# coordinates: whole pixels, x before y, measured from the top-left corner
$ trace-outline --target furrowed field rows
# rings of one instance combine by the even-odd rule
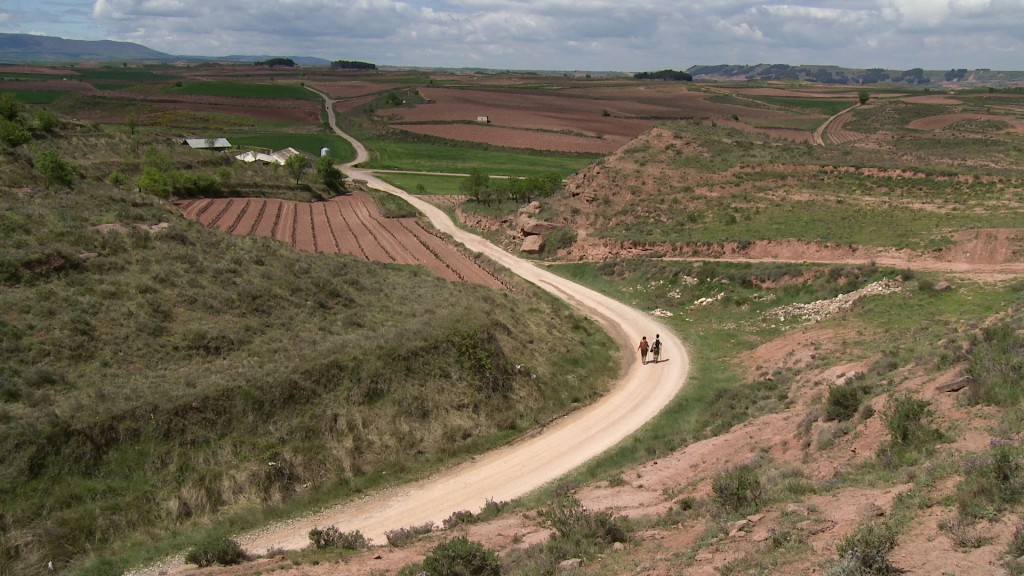
[[[423,228],[415,218],[388,219],[383,217],[370,197],[364,193],[354,193],[325,202],[311,203],[255,198],[199,199],[180,202],[178,206],[185,217],[211,228],[235,235],[249,235],[274,238],[307,252],[330,253],[345,253],[368,261],[423,265],[443,279],[476,283],[495,288],[502,288],[502,283],[478,264],[442,239]]]

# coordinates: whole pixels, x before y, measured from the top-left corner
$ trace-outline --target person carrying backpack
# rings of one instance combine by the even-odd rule
[[[653,362],[658,363],[661,351],[661,347],[660,334],[657,334],[653,343],[651,346],[651,350],[653,357]]]
[[[643,336],[639,344],[638,349],[640,351],[642,362],[645,365],[647,362],[647,356],[649,349],[649,344],[645,336]]]

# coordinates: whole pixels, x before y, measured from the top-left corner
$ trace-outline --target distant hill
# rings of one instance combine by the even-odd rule
[[[252,62],[265,61],[275,56],[263,55],[255,56],[241,55],[233,55],[217,57],[174,55],[154,50],[136,43],[105,40],[75,40],[56,37],[25,34],[0,33],[0,62],[14,63],[70,62],[93,61],[198,61]],[[329,60],[312,57],[290,57],[296,64],[307,66],[326,66],[330,64]]]
[[[97,60],[102,61],[131,60],[170,60],[175,58],[171,55],[150,49],[139,44],[106,40],[73,40],[56,37],[21,34],[0,33],[0,61],[16,63],[35,62],[67,62]]]
[[[800,81],[839,85],[896,84],[920,86],[957,84],[964,85],[982,84],[987,85],[1018,85],[1024,81],[1024,72],[1012,71],[996,71],[988,69],[974,69],[926,70],[919,68],[905,70],[876,68],[860,69],[821,65],[761,64],[751,65],[696,65],[686,70],[698,81]]]

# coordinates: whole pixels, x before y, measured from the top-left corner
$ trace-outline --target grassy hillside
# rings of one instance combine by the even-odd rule
[[[614,370],[610,340],[592,323],[526,286],[513,293],[441,281],[419,267],[368,264],[343,256],[301,254],[268,239],[228,237],[184,220],[164,197],[138,191],[147,167],[160,166],[175,194],[202,175],[222,194],[234,194],[262,180],[258,193],[308,199],[320,193],[315,185],[295,186],[273,171],[251,178],[215,157],[123,134],[109,134],[64,122],[49,131],[31,127],[32,140],[2,149],[0,207],[0,461],[4,462],[0,484],[0,573],[33,574],[51,558],[61,568],[93,556],[88,573],[120,573],[126,566],[187,545],[197,529],[232,530],[427,471],[447,461],[491,447],[599,393]],[[69,184],[44,178],[40,160],[49,151],[72,166]],[[16,122],[28,125],[32,110],[22,110]]]

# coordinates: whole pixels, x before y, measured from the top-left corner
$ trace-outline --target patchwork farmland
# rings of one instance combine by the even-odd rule
[[[366,193],[358,192],[323,202],[302,202],[265,198],[229,198],[188,200],[177,204],[186,218],[233,235],[269,237],[289,244],[302,251],[321,253],[343,253],[374,262],[423,265],[443,279],[476,283],[494,288],[503,287],[502,283],[477,263],[422,226],[417,218],[384,218]]]

